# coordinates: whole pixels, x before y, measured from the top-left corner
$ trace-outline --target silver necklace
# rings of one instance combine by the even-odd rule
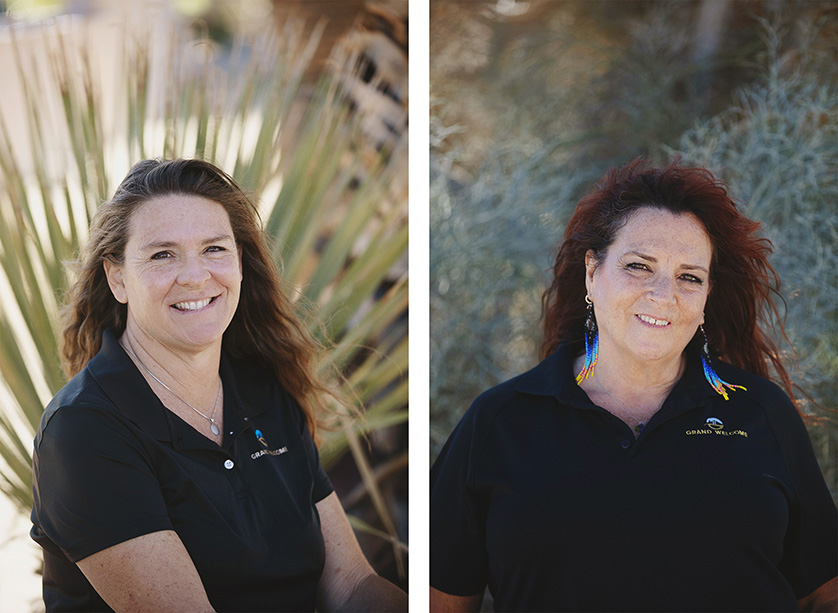
[[[157,382],[195,412],[210,422],[210,429],[214,435],[219,436],[220,430],[213,420],[217,409],[222,387],[221,382],[219,382],[218,390],[212,413],[209,417],[182,398],[149,370],[136,354],[121,342],[120,345],[134,357],[142,368]]]
[[[599,388],[624,411],[624,413],[630,416],[636,423],[634,430],[637,434],[641,433],[647,423],[648,420],[644,421],[638,420],[637,416],[632,412],[630,411],[604,388],[597,376],[595,370],[594,374],[594,378],[596,381]],[[660,404],[652,414],[653,416],[660,408]]]

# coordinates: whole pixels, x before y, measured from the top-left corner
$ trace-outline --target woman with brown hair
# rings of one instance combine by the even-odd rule
[[[543,361],[532,370],[482,394],[463,417],[433,467],[431,478],[431,608],[435,611],[477,611],[487,584],[498,611],[762,611],[835,610],[838,600],[837,512],[817,463],[802,420],[795,407],[789,377],[765,328],[780,281],[768,262],[770,243],[756,234],[759,224],[743,217],[721,183],[706,170],[673,164],[658,169],[641,160],[612,170],[577,206],[555,261],[552,286],[545,292]],[[768,380],[773,371],[782,388]]]
[[[65,313],[63,360],[71,380],[48,405],[35,440],[33,538],[44,548],[44,598],[47,610],[140,610],[203,611],[406,610],[405,594],[375,574],[359,547],[344,512],[319,461],[315,444],[316,414],[328,391],[313,369],[317,348],[295,317],[293,307],[284,293],[253,205],[228,174],[201,160],[144,160],[133,167],[115,193],[97,212]]]

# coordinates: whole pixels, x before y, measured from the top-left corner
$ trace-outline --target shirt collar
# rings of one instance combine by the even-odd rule
[[[274,378],[272,373],[246,359],[240,360],[234,359],[222,350],[220,370],[226,393],[235,401],[237,409],[241,411],[242,416],[251,418],[265,413],[271,407],[271,388],[269,384]]]
[[[573,363],[577,353],[577,347],[581,343],[562,343],[557,350],[534,368],[520,376],[518,382],[515,387],[516,391],[527,394],[547,396],[553,396],[564,403],[579,405],[591,405],[587,396],[576,383],[573,371]]]
[[[158,440],[171,442],[173,437],[165,407],[159,400],[111,331],[107,330],[103,334],[102,345],[98,353],[90,361],[86,367],[92,377],[103,390],[121,413],[148,434]]]
[[[171,416],[123,348],[111,330],[106,330],[103,335],[102,345],[99,352],[87,365],[87,370],[120,412],[145,432],[157,440],[173,443],[180,439]],[[230,359],[222,350],[220,371],[225,391],[225,406],[233,402],[233,412],[249,417],[260,415],[269,408],[269,400],[261,369],[247,368],[245,363]],[[244,381],[241,391],[236,383],[240,380]]]

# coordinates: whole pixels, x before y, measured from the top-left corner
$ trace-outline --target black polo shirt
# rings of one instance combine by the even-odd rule
[[[109,611],[74,563],[78,560],[132,538],[157,531],[173,530],[179,535],[196,566],[212,605],[218,611],[312,611],[325,557],[324,545],[315,504],[332,492],[298,405],[267,370],[222,356],[221,373],[224,386],[224,440],[220,447],[164,407],[111,333],[107,333],[100,353],[54,397],[45,412],[35,440],[33,529],[30,534],[44,549],[44,598],[47,610]]]
[[[717,369],[723,380],[748,387],[724,400],[705,381],[698,358],[690,360],[685,373],[637,440],[624,422],[592,403],[573,378],[574,348],[566,344],[534,369],[481,394],[457,426],[433,467],[431,477],[431,585],[444,592],[463,596],[481,593],[487,583],[498,611],[797,611],[797,601],[837,574],[837,513],[815,458],[805,427],[787,396],[774,383],[720,362]]]

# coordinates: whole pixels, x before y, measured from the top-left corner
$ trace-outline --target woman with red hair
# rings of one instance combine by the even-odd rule
[[[765,328],[767,316],[774,316],[779,279],[769,263],[770,243],[756,234],[760,224],[743,217],[722,183],[706,170],[673,164],[656,169],[643,159],[613,170],[578,204],[555,261],[552,286],[545,292],[543,361],[532,370],[482,394],[463,417],[433,467],[431,479],[431,610],[478,611],[486,585],[498,611],[758,611],[835,610],[838,603],[838,517],[793,398],[790,379]]]

